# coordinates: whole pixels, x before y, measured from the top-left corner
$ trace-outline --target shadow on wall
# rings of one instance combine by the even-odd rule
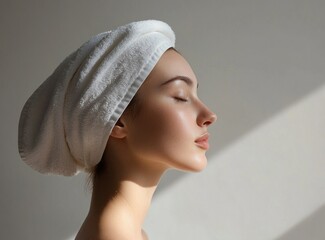
[[[211,149],[207,156],[217,155],[216,153],[224,150],[239,138],[276,114],[324,85],[323,15],[320,7],[308,7],[292,4],[274,4],[270,1],[248,1],[255,4],[249,4],[240,1],[236,4],[224,1],[204,9],[203,7],[192,9],[192,14],[184,13],[183,17],[178,16],[182,11],[177,12],[179,36],[185,40],[183,46],[184,51],[189,56],[188,60],[198,66],[197,77],[203,76],[212,81],[200,84],[199,95],[218,114],[218,121],[211,129],[212,136]],[[82,192],[84,181],[82,176],[67,179],[37,175],[21,163],[16,161],[4,170],[1,177],[3,189],[1,197],[5,212],[0,220],[1,234],[8,233],[4,239],[64,239],[73,232],[77,231],[89,206],[89,195]],[[276,240],[317,240],[312,235],[325,236],[324,229],[321,225],[325,219],[325,206]],[[169,171],[160,184],[157,193],[162,192],[185,175],[175,171]],[[24,8],[22,16],[12,13],[18,19],[35,14]],[[189,48],[196,42],[208,47]],[[25,22],[21,21],[21,33],[26,33]],[[195,19],[195,25],[188,24],[187,20]],[[13,67],[16,71],[16,58],[11,57],[14,61]],[[17,136],[11,133],[9,128],[7,136]],[[55,23],[58,17],[53,15],[52,19]],[[13,96],[19,95],[16,87]],[[191,41],[184,37],[191,36]],[[209,36],[203,40],[201,36]],[[35,24],[42,21],[35,20]],[[189,46],[186,51],[187,41]],[[46,23],[44,29],[48,29]]]
[[[274,240],[324,240],[325,236],[325,205],[324,205],[316,211],[311,215],[301,222],[299,223],[290,230]]]
[[[5,202],[9,203],[15,211],[10,211],[11,214],[7,216],[5,222],[0,222],[3,229],[16,239],[31,239],[64,240],[70,235],[78,230],[84,218],[89,206],[90,193],[82,190],[85,184],[84,180],[86,175],[83,174],[72,178],[68,178],[55,176],[44,176],[40,174],[36,174],[24,164],[19,161],[15,166],[15,174],[5,173],[4,179],[19,187],[19,192],[14,188],[9,189],[1,199]],[[227,123],[228,120],[231,121],[230,116],[219,116],[219,122],[212,130],[212,135],[217,136],[218,140],[212,139],[211,145],[218,146],[218,152],[223,151],[240,137],[282,110],[304,97],[323,85],[321,81],[314,80],[310,80],[309,84],[305,84],[302,79],[296,79],[296,91],[292,91],[293,85],[288,84],[281,89],[282,95],[278,95],[278,104],[268,105],[269,97],[266,89],[264,90],[266,97],[260,100],[260,104],[268,107],[261,109],[255,110],[255,115],[251,112],[252,115],[249,121],[244,121],[240,124],[240,119],[236,119],[237,123]],[[325,236],[325,228],[323,227],[325,220],[325,205],[314,214],[280,237],[275,240],[323,240],[312,236]],[[177,171],[168,171],[160,183],[155,197],[186,175],[191,176],[187,173],[181,173]],[[216,150],[212,150],[208,155],[216,154]],[[242,97],[250,93],[242,91]],[[235,124],[233,128],[226,124]],[[16,175],[23,176],[17,179]],[[239,108],[231,110],[236,112]],[[301,86],[298,91],[297,86]]]
[[[256,91],[255,86],[262,83],[258,83],[259,76],[253,76],[243,75],[241,83],[234,81],[229,84],[235,87],[231,90],[224,90],[229,83],[224,86],[220,84],[216,96],[216,102],[219,102],[217,108],[221,110],[217,112],[218,118],[217,122],[211,127],[212,138],[210,142],[211,149],[207,155],[209,160],[209,156],[216,156],[219,152],[223,151],[235,141],[284,109],[296,103],[296,102],[324,86],[324,80],[319,77],[311,78],[307,80],[303,77],[294,79],[294,81],[289,81],[281,78],[272,80],[272,82],[263,82],[264,86],[257,89]],[[168,171],[162,179],[156,192],[156,195],[163,191],[172,184],[189,173],[181,173],[177,171]],[[207,87],[202,92],[209,91],[209,83],[201,88]],[[271,90],[271,84],[273,89]]]
[[[298,70],[294,68],[295,62],[278,63],[273,66],[275,73],[262,77],[267,66],[259,65],[256,58],[251,61],[243,62],[241,67],[236,66],[230,75],[225,74],[228,79],[223,79],[217,76],[218,82],[200,84],[200,91],[205,94],[201,98],[205,101],[204,97],[213,96],[212,102],[206,101],[213,110],[217,110],[218,121],[211,129],[212,136],[211,145],[217,148],[212,147],[208,157],[224,150],[239,138],[284,109],[310,94],[317,89],[324,85],[324,82],[321,69],[313,69],[313,62],[309,62],[309,69]],[[88,199],[79,192],[83,182],[82,178],[62,179],[60,183],[56,178],[47,178],[31,174],[26,178],[29,182],[19,182],[19,184],[26,192],[13,192],[10,196],[19,196],[9,198],[6,202],[13,202],[9,199],[24,199],[24,201],[17,200],[17,204],[21,207],[20,215],[24,217],[18,219],[14,214],[9,222],[19,224],[22,233],[17,233],[14,229],[10,229],[14,235],[23,235],[28,239],[62,239],[78,229],[88,207]],[[311,233],[324,236],[324,229],[319,225],[324,221],[325,211],[323,207],[319,212],[307,219],[291,231],[276,240],[313,240]],[[187,174],[170,170],[163,178],[157,190],[156,196]],[[282,68],[278,65],[286,65],[289,69],[290,63],[297,72],[276,73],[276,68]],[[260,68],[259,72],[249,72],[243,69],[253,69]],[[71,189],[76,189],[76,185],[80,187],[77,192],[71,193]],[[22,169],[21,176],[26,175],[26,169]],[[4,223],[4,226],[12,226],[15,224]],[[37,199],[41,199],[41,203],[35,201],[35,195]],[[30,202],[29,207],[26,208],[25,202]],[[319,74],[312,75],[313,70]],[[35,213],[35,209],[40,210]],[[278,53],[281,56],[279,48]]]

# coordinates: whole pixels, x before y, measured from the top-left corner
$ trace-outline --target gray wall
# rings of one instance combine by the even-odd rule
[[[90,193],[85,186],[85,175],[70,178],[40,175],[29,168],[20,160],[17,150],[17,128],[20,111],[27,98],[40,83],[49,75],[65,56],[75,49],[92,35],[131,21],[152,18],[167,21],[176,32],[176,46],[190,62],[200,82],[199,95],[218,115],[218,120],[212,129],[212,146],[209,152],[209,164],[206,170],[198,174],[171,172],[164,177],[158,190],[145,225],[151,239],[158,239],[283,240],[320,240],[325,238],[325,77],[325,30],[325,1],[319,0],[252,0],[194,1],[190,0],[136,1],[35,0],[29,1],[8,0],[0,2],[0,20],[1,32],[0,45],[1,71],[0,90],[1,124],[0,128],[2,161],[0,172],[1,205],[0,224],[0,239],[56,239],[66,240],[72,238],[82,222],[88,209]]]

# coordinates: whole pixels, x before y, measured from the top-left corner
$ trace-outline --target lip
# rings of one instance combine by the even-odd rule
[[[195,140],[196,145],[201,148],[205,150],[208,150],[209,148],[209,144],[208,140],[209,138],[209,134],[207,133],[203,134],[202,136]]]

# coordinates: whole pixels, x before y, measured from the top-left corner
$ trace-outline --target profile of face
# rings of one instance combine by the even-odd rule
[[[171,168],[180,170],[197,172],[205,168],[207,161],[205,154],[209,147],[208,140],[208,126],[216,120],[216,115],[198,98],[197,91],[197,79],[192,69],[186,60],[178,53],[171,48],[164,53],[136,94],[136,101],[135,114],[128,110],[121,116],[120,120],[123,127],[123,134],[121,134],[121,129],[113,129],[111,136],[119,138],[127,149],[128,154],[131,154],[133,159],[143,165],[154,168],[154,167],[167,169]]]

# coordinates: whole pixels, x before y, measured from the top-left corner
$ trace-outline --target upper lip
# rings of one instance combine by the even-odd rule
[[[200,136],[200,137],[195,140],[196,143],[208,141],[209,137],[209,133],[204,133],[204,134]]]

